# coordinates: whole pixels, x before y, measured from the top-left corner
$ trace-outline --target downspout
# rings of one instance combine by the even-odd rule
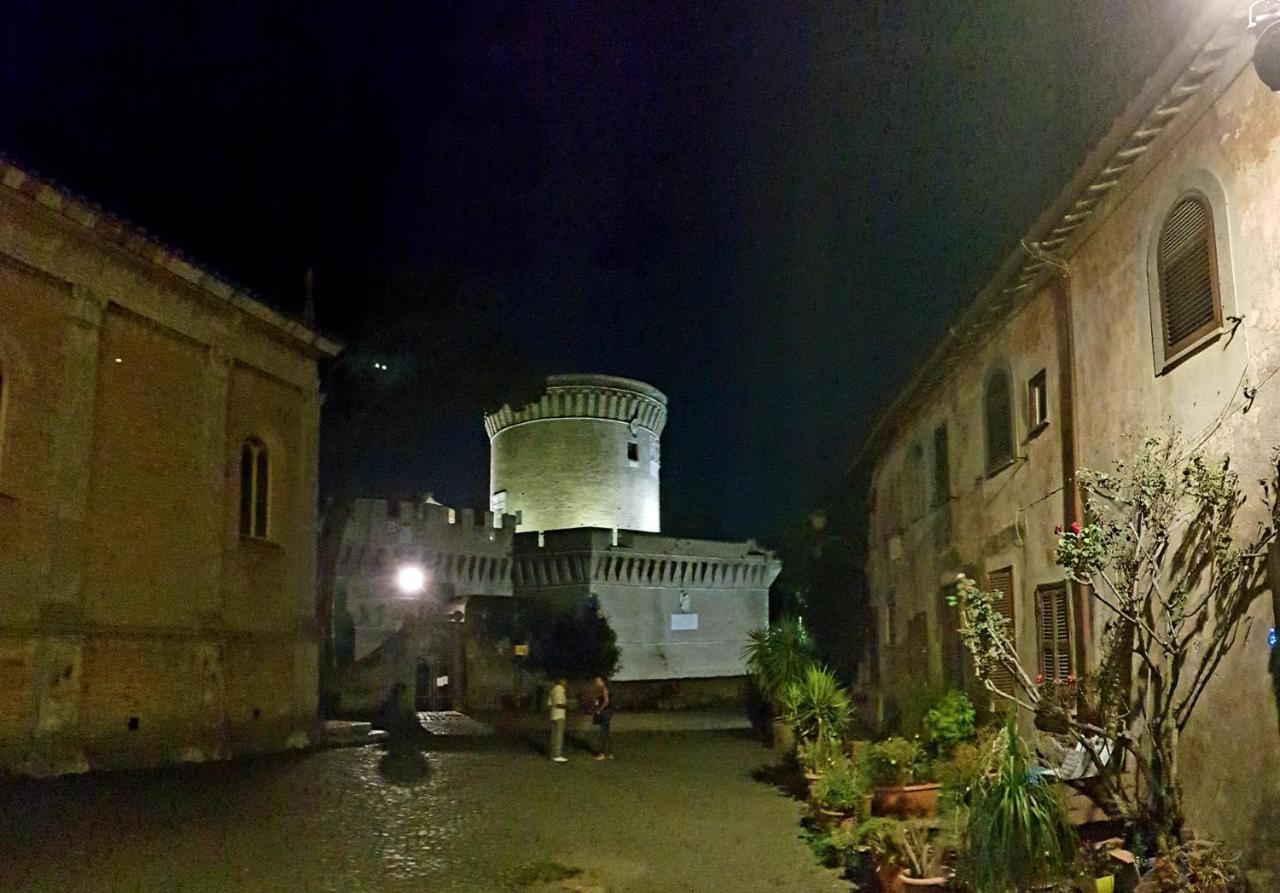
[[[1073,522],[1085,523],[1083,501],[1076,478],[1083,454],[1080,440],[1074,328],[1074,298],[1068,273],[1064,272],[1054,279],[1057,306],[1060,414],[1062,421],[1061,444],[1064,524],[1069,525]],[[1073,581],[1069,583],[1071,609],[1075,616],[1075,665],[1078,676],[1089,669],[1088,656],[1092,635],[1090,600],[1082,585]]]

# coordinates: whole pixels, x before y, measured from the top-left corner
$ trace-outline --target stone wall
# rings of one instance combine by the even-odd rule
[[[494,510],[519,515],[519,531],[587,527],[610,527],[655,532],[660,529],[659,479],[661,434],[666,418],[666,397],[644,383],[608,376],[566,375],[551,377],[542,400],[515,411],[508,406],[484,418],[491,443],[491,495]]]
[[[740,677],[746,672],[741,652],[750,631],[768,623],[768,589],[782,566],[772,554],[750,543],[730,543],[685,539],[628,531],[613,531],[585,528],[515,536],[515,590],[518,596],[572,600],[595,596],[617,637],[622,663],[614,679],[618,682],[726,677]]]
[[[316,726],[316,651],[314,609],[316,443],[318,415],[316,358],[337,349],[108,215],[0,161],[0,543],[0,768],[40,773],[207,758],[308,740]],[[271,466],[268,536],[251,541],[238,535],[240,445],[249,434],[267,443]]]

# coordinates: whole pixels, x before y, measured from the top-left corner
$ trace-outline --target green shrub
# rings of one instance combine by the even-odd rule
[[[871,780],[875,785],[885,787],[896,787],[912,783],[921,767],[924,755],[918,741],[898,737],[893,737],[872,744],[867,751],[867,766]]]
[[[974,740],[976,732],[975,711],[972,702],[963,692],[953,689],[948,691],[926,712],[923,722],[924,737],[932,752],[939,756],[947,756],[957,744]]]
[[[820,805],[828,809],[848,813],[856,813],[861,815],[864,805],[864,796],[868,790],[868,783],[861,766],[852,760],[841,756],[831,762],[824,773],[814,784],[814,797]]]

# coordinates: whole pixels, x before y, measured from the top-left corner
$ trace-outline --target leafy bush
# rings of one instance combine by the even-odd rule
[[[1234,893],[1246,893],[1250,888],[1236,858],[1228,857],[1219,843],[1211,840],[1195,840],[1173,848],[1160,859],[1152,872],[1143,879],[1144,888],[1156,893]]]
[[[864,797],[868,789],[868,782],[861,766],[846,757],[841,757],[831,762],[824,773],[814,785],[814,797],[820,805],[828,809],[848,813],[856,813],[861,815],[864,805]]]
[[[924,754],[918,742],[899,737],[893,737],[872,744],[867,751],[867,765],[871,780],[875,785],[885,787],[897,787],[912,783],[924,760]]]
[[[838,741],[851,718],[851,705],[848,694],[839,684],[832,673],[823,667],[811,665],[806,667],[799,679],[789,684],[782,694],[780,717],[791,726],[798,741],[821,742],[820,746]]]
[[[944,756],[950,753],[955,746],[963,742],[972,741],[976,733],[974,707],[969,698],[961,691],[953,689],[946,692],[924,715],[923,726],[925,739],[934,754]]]
[[[974,789],[968,820],[968,848],[965,861],[966,878],[975,889],[990,893],[1027,889],[1031,884],[1062,879],[1068,874],[1076,853],[1076,838],[1057,787],[1047,781],[1031,765],[1026,751],[1012,722],[1002,732],[1002,746],[994,778],[981,778]]]
[[[523,621],[529,636],[529,666],[553,678],[584,679],[599,676],[607,678],[617,671],[620,655],[615,634],[601,611],[598,598],[591,596],[575,604],[563,604],[540,600],[530,600]]]

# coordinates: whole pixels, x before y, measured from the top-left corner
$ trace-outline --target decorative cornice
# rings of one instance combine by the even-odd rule
[[[648,430],[656,437],[660,436],[666,421],[667,403],[665,394],[649,385],[629,379],[598,375],[559,375],[548,378],[546,389],[540,400],[515,410],[509,404],[494,412],[485,414],[485,429],[491,441],[502,430],[526,423],[556,419],[592,419],[616,421]]]
[[[768,589],[781,570],[781,561],[764,555],[735,558],[718,558],[621,552],[579,551],[515,556],[512,580],[517,589],[537,588],[573,585],[616,585],[652,588],[717,589],[722,590]]]
[[[247,291],[229,283],[188,259],[180,252],[159,242],[143,230],[105,211],[99,206],[75,194],[59,184],[41,178],[0,155],[0,184],[76,224],[121,249],[168,272],[184,282],[281,332],[318,356],[334,357],[342,350],[342,345],[321,335],[305,324],[269,307]]]
[[[922,400],[952,376],[958,363],[986,344],[1027,297],[1035,294],[1051,277],[1063,271],[1056,263],[1070,258],[1107,216],[1128,195],[1249,62],[1252,40],[1246,32],[1248,2],[1237,0],[1210,0],[1183,38],[1092,151],[1056,199],[1044,211],[986,285],[963,310],[891,403],[881,412],[855,458],[855,463],[874,457]]]

